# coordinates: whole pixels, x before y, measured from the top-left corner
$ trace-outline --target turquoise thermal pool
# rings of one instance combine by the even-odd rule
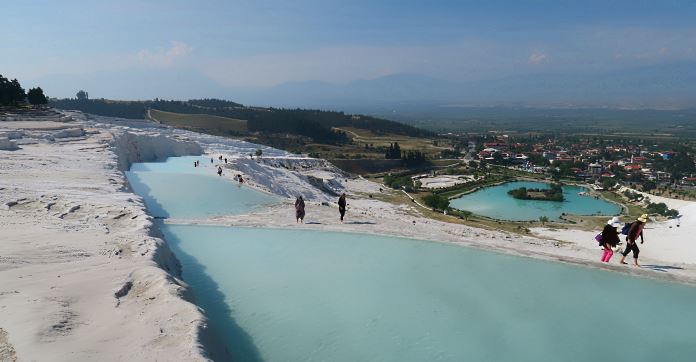
[[[204,309],[211,327],[237,361],[475,361],[692,361],[696,353],[694,322],[696,318],[696,288],[583,267],[519,257],[439,243],[383,236],[303,230],[182,225],[159,223],[164,236],[182,264],[183,278],[190,286],[197,304]],[[223,213],[241,213],[278,199],[216,176],[211,165],[207,170],[177,170],[193,164],[193,160],[142,165],[150,169],[128,173],[135,192],[146,192],[148,210],[176,217],[202,218]],[[181,204],[183,190],[193,188],[199,204]],[[146,177],[148,173],[168,174],[166,178]]]
[[[578,186],[563,186],[563,193],[566,200],[561,202],[516,199],[506,193],[510,190],[521,187],[532,188],[548,188],[548,184],[540,182],[517,181],[484,188],[452,200],[450,206],[461,210],[465,210],[495,219],[517,221],[538,220],[540,216],[545,216],[552,220],[557,220],[562,213],[581,215],[618,215],[622,208],[618,205],[599,198],[578,195],[588,190]]]

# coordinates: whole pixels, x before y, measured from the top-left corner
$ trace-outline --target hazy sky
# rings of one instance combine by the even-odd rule
[[[342,82],[399,73],[421,74],[456,81],[493,79],[538,73],[596,74],[611,70],[680,61],[696,61],[696,1],[614,1],[610,0],[590,1],[380,1],[374,0],[322,1],[180,1],[176,0],[150,1],[41,1],[2,1],[3,36],[0,45],[0,74],[18,79],[27,86],[42,85],[50,96],[73,96],[77,89],[86,88],[93,97],[130,98],[225,96],[218,93],[237,87],[267,87],[290,81],[316,80]]]

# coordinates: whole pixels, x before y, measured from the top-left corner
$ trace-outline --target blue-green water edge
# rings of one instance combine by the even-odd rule
[[[259,207],[279,202],[279,198],[255,190],[238,184],[216,174],[217,162],[211,163],[209,158],[201,156],[169,157],[166,162],[150,163],[135,163],[126,174],[132,189],[137,194],[143,197],[151,216],[166,218],[199,218],[247,212]],[[200,167],[193,167],[194,161],[200,161]]]
[[[198,304],[206,311],[212,328],[222,338],[236,360],[245,361],[541,361],[610,361],[623,360],[646,361],[692,361],[696,351],[694,331],[696,288],[575,266],[494,253],[464,247],[385,236],[296,230],[176,225],[160,225],[165,238],[182,263],[183,277],[190,286]],[[162,206],[178,196],[161,194],[158,201]],[[203,205],[198,217],[208,215]]]
[[[608,201],[590,196],[582,196],[577,193],[589,191],[585,188],[578,186],[563,186],[563,193],[565,201],[561,202],[534,200],[524,200],[516,199],[506,193],[510,190],[522,187],[531,188],[549,188],[547,183],[527,181],[515,181],[484,188],[451,200],[451,206],[458,209],[470,211],[474,213],[495,219],[517,221],[538,220],[540,216],[545,216],[552,220],[558,220],[562,213],[580,215],[616,215],[621,213],[621,206]]]

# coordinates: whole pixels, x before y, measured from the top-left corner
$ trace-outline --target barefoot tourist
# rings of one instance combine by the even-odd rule
[[[638,256],[640,251],[636,242],[639,235],[641,239],[641,245],[644,241],[643,236],[643,230],[644,226],[647,221],[648,215],[644,214],[633,223],[631,225],[627,234],[626,239],[626,248],[622,254],[620,261],[621,264],[627,264],[624,260],[627,255],[632,251],[633,253],[634,263],[636,266],[640,266],[638,262]]]

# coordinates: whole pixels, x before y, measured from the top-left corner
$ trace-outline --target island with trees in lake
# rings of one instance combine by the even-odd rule
[[[565,200],[563,195],[562,184],[555,183],[550,185],[550,188],[544,189],[530,188],[522,187],[515,189],[509,190],[508,194],[517,199],[529,200],[533,200],[552,201],[561,202]]]

